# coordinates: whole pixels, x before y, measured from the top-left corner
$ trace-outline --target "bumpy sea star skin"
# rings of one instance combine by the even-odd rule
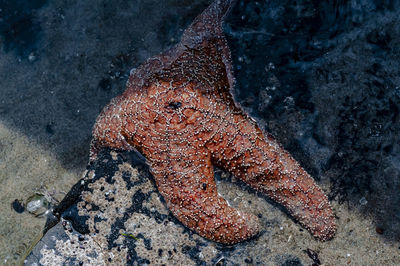
[[[121,95],[113,99],[98,117],[93,130],[93,139],[91,145],[91,160],[95,159],[98,151],[104,147],[120,150],[139,150],[148,160],[158,188],[174,216],[185,225],[202,236],[220,243],[233,244],[247,239],[257,234],[260,226],[257,216],[234,209],[218,194],[214,178],[213,165],[226,169],[255,189],[265,193],[272,199],[283,205],[291,215],[320,240],[329,240],[336,232],[335,219],[327,198],[311,177],[274,139],[271,135],[262,132],[257,125],[234,101],[230,91],[233,87],[234,79],[231,68],[230,52],[222,30],[222,22],[232,3],[230,0],[216,0],[185,30],[180,43],[166,52],[147,61],[130,76],[126,91]]]

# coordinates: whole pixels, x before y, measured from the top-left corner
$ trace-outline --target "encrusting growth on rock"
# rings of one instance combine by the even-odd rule
[[[267,133],[263,133],[256,124],[234,101],[231,93],[234,83],[230,53],[222,29],[222,22],[233,1],[229,0],[216,0],[186,29],[179,44],[158,56],[151,58],[137,69],[130,77],[125,92],[111,101],[100,114],[94,126],[90,160],[94,161],[100,149],[106,147],[118,150],[138,150],[146,157],[151,167],[158,189],[174,216],[186,226],[206,238],[225,244],[233,244],[247,239],[257,234],[260,228],[258,219],[255,215],[243,212],[228,205],[225,199],[218,195],[214,178],[213,165],[223,168],[232,173],[253,188],[264,193],[287,209],[291,215],[320,240],[329,240],[336,232],[335,220],[328,199],[307,172]]]

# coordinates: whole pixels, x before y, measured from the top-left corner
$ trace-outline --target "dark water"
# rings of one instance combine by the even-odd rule
[[[399,25],[400,6],[398,1],[239,1],[230,18],[227,28],[234,57],[238,81],[237,98],[253,115],[267,122],[266,129],[274,134],[315,178],[329,178],[332,190],[330,196],[340,201],[359,205],[368,201],[364,211],[376,217],[377,226],[395,234],[397,240],[400,236],[400,198],[398,193],[400,188],[399,123],[400,98],[399,61],[400,36]]]
[[[35,0],[31,1],[21,0],[15,0],[11,1],[7,0],[0,0],[0,6],[1,10],[0,15],[0,33],[3,38],[3,44],[2,44],[4,51],[8,52],[14,50],[21,56],[26,56],[36,49],[36,42],[39,37],[41,26],[35,19],[35,10],[41,8],[48,0]]]

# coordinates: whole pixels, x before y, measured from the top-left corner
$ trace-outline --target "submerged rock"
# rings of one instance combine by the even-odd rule
[[[263,246],[254,247],[258,240],[254,238],[251,251],[246,243],[233,246],[226,246],[209,241],[201,237],[189,230],[170,214],[162,198],[157,191],[152,177],[147,166],[139,154],[117,154],[105,149],[99,156],[98,160],[87,168],[83,178],[75,185],[60,204],[54,209],[54,214],[58,219],[56,225],[49,229],[44,236],[32,251],[25,261],[25,265],[33,265],[37,263],[41,265],[101,265],[105,264],[124,265],[162,264],[211,265],[223,261],[224,265],[234,264],[239,257],[244,262],[249,260],[264,263],[268,263],[268,256],[260,257],[256,254],[268,254]],[[49,219],[47,226],[48,229],[52,223]]]
[[[48,211],[49,207],[49,202],[46,198],[45,195],[37,194],[36,194],[32,196],[27,200],[26,209],[28,212],[36,216],[39,216],[44,214]]]

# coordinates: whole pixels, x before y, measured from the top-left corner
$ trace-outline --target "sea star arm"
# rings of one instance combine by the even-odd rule
[[[201,66],[195,65],[190,67],[202,74],[192,78],[198,80],[200,84],[204,84],[209,98],[217,102],[217,109],[213,112],[218,118],[207,123],[217,125],[212,132],[213,136],[208,142],[208,147],[211,152],[213,163],[233,173],[256,190],[264,192],[272,199],[283,205],[293,217],[297,220],[316,237],[322,240],[327,240],[333,237],[336,231],[335,219],[330,205],[326,196],[311,177],[297,162],[293,157],[280,146],[271,135],[262,132],[254,121],[244,113],[232,98],[234,82],[230,52],[222,30],[222,22],[226,13],[233,1],[221,1],[217,0],[204,12],[199,16],[185,32],[181,42],[188,44],[195,43],[196,52],[192,52],[197,60],[192,60],[202,62]],[[215,80],[207,77],[207,73],[212,73],[219,78]],[[195,38],[196,34],[201,38]]]
[[[234,115],[226,116],[224,120],[224,131],[214,137],[210,142],[209,149],[212,153],[213,162],[217,165],[226,169],[255,189],[265,193],[273,200],[283,205],[296,220],[297,220],[317,238],[321,240],[327,240],[332,238],[336,231],[335,219],[330,205],[326,196],[307,172],[298,164],[296,160],[278,144],[272,136],[267,133],[263,134],[255,122],[239,112]]]
[[[102,110],[101,114],[97,117],[96,122],[93,128],[93,137],[91,141],[90,147],[89,158],[89,164],[96,160],[98,152],[105,147],[118,150],[132,151],[136,149],[128,143],[123,134],[125,124],[120,123],[123,120],[127,120],[122,118],[119,112],[121,110],[120,106],[124,100],[124,95],[120,95],[112,99],[110,103]]]
[[[258,219],[255,215],[243,212],[229,206],[225,199],[218,195],[214,178],[214,174],[209,153],[204,149],[191,150],[187,147],[183,147],[187,152],[182,152],[181,148],[170,148],[169,152],[165,154],[165,160],[152,161],[152,171],[159,191],[164,198],[168,207],[176,218],[186,226],[197,232],[200,235],[214,241],[226,244],[233,244],[249,238],[257,234],[259,230],[259,224]],[[179,154],[175,158],[174,154]]]

